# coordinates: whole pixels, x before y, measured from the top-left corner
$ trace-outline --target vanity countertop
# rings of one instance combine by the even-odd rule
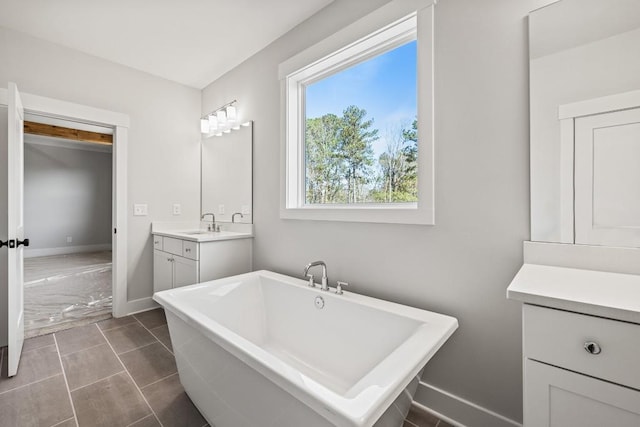
[[[228,231],[210,232],[202,230],[195,229],[191,230],[174,230],[152,231],[152,234],[162,236],[175,238],[197,242],[201,243],[206,242],[239,239],[253,238],[253,234],[250,232]]]
[[[524,264],[516,275],[507,289],[507,298],[527,303],[555,308],[636,323],[640,323],[640,275],[615,273],[553,266],[530,264]]]

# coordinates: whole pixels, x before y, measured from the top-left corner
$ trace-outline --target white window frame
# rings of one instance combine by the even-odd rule
[[[433,93],[433,0],[395,0],[279,65],[279,76],[281,83],[282,107],[282,136],[281,194],[280,217],[286,219],[413,224],[434,224],[434,194]],[[304,138],[305,130],[304,91],[305,86],[365,60],[417,39],[418,177],[418,202],[410,203],[322,204],[306,204]]]

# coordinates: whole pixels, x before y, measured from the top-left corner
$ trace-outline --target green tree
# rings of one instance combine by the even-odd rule
[[[378,129],[372,129],[373,119],[366,119],[367,110],[352,105],[343,110],[342,123],[339,135],[340,144],[339,151],[346,164],[345,174],[347,198],[347,203],[366,202],[365,185],[372,181],[372,167],[374,163],[374,157],[372,143],[378,139]]]
[[[388,129],[384,138],[387,142],[386,151],[380,155],[378,160],[379,174],[376,188],[372,193],[372,198],[378,202],[410,202],[417,201],[417,121],[414,121],[410,129]]]
[[[327,114],[322,117],[307,119],[306,124],[305,154],[306,164],[306,197],[307,203],[332,203],[343,202],[345,197],[342,182],[345,167],[343,159],[339,152],[340,144],[339,136],[341,127],[341,119],[333,114]]]

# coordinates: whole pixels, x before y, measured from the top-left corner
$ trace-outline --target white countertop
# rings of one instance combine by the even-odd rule
[[[516,275],[507,289],[507,298],[517,300],[526,303],[550,307],[615,319],[640,323],[640,275],[626,274],[587,270],[552,266],[529,264],[524,264]]]
[[[169,230],[165,231],[155,231],[151,234],[162,236],[169,237],[198,242],[206,242],[227,240],[251,238],[253,237],[252,233],[229,231],[210,232],[199,230]]]

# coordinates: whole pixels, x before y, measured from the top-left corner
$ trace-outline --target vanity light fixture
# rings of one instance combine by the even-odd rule
[[[226,109],[226,116],[228,121],[231,122],[235,122],[237,118],[237,111],[235,106],[231,105],[229,105]]]
[[[208,123],[208,127],[207,131],[202,133],[208,133],[216,131],[218,128],[218,120],[216,115],[209,115],[207,123]]]
[[[229,133],[233,130],[239,130],[241,125],[238,123],[240,122],[236,104],[238,100],[234,100],[229,102],[201,117],[201,133],[207,137],[216,136],[222,136],[223,133]],[[242,126],[249,126],[251,122],[242,123]]]
[[[226,113],[224,110],[221,110],[216,112],[217,119],[218,121],[221,125],[225,124],[227,120]]]
[[[202,133],[209,133],[210,129],[210,122],[207,118],[203,118],[200,120],[201,132]]]

